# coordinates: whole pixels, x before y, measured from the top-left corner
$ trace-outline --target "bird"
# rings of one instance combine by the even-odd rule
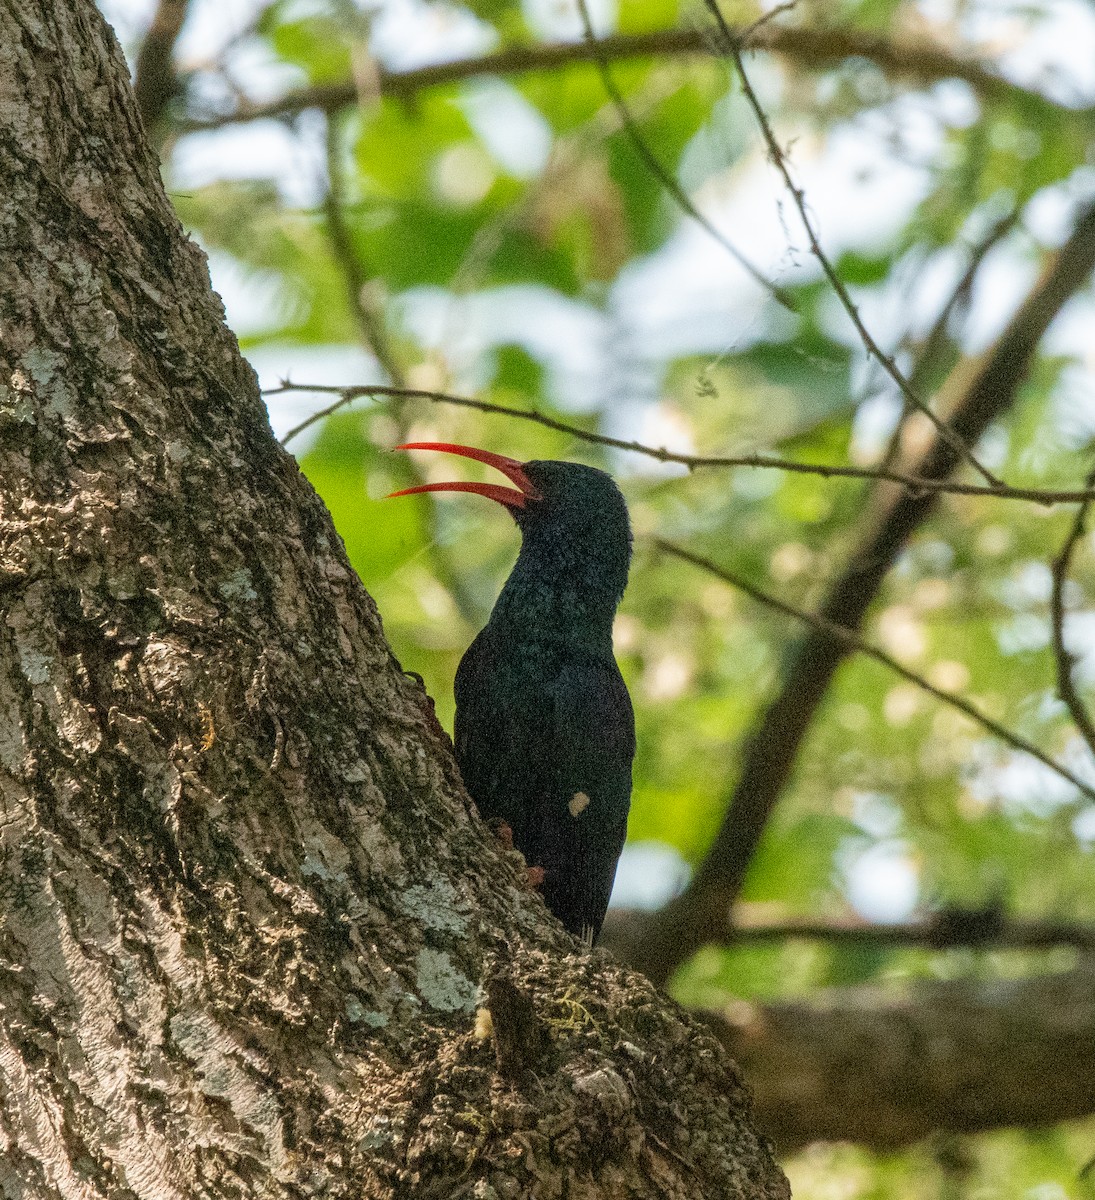
[[[590,948],[600,933],[627,830],[635,749],[635,721],[630,697],[612,651],[613,620],[627,583],[632,544],[627,504],[609,474],[587,465],[557,460],[522,461],[451,442],[410,442],[396,449],[438,451],[478,460],[502,472],[515,486],[475,482],[426,483],[391,494],[395,497],[424,492],[470,492],[506,506],[521,532],[521,550],[486,624],[463,655],[455,677],[454,751],[466,788],[484,819],[509,832],[542,890],[548,909]]]

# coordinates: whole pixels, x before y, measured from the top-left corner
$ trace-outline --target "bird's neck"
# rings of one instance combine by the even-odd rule
[[[563,642],[588,648],[591,652],[611,654],[614,615],[626,582],[627,564],[617,565],[575,554],[565,545],[553,549],[526,544],[496,603],[490,619],[490,624],[524,640]]]

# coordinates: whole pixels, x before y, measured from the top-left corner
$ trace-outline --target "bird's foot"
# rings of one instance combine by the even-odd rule
[[[491,818],[487,823],[493,834],[506,850],[511,852],[520,853],[515,846],[512,826],[503,818]],[[526,866],[527,877],[530,885],[534,890],[538,890],[543,886],[545,875],[544,867],[538,866]]]

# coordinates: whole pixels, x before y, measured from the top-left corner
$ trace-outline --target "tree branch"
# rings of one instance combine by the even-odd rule
[[[869,61],[890,77],[924,85],[952,78],[968,83],[983,101],[990,103],[1014,103],[1024,111],[1087,119],[1087,111],[1067,109],[1040,93],[1011,82],[974,57],[955,54],[920,39],[890,39],[871,33],[844,28],[824,29],[766,25],[750,33],[751,26],[733,30],[739,45],[748,33],[750,47],[775,52],[808,68],[822,69],[853,58]],[[379,71],[379,94],[409,101],[421,91],[488,75],[510,75],[557,70],[594,61],[595,54],[610,62],[649,57],[684,56],[712,56],[707,30],[669,29],[640,34],[618,35],[598,40],[596,50],[585,42],[512,47],[477,58],[458,60],[400,72]],[[358,92],[353,80],[298,89],[272,102],[241,106],[229,112],[180,121],[178,133],[196,132],[259,119],[292,117],[311,107],[332,111],[357,102]]]
[[[918,352],[909,375],[910,384],[919,392],[942,357],[944,348],[953,343],[948,337],[948,330],[956,312],[968,307],[975,279],[986,256],[1017,224],[1020,214],[1019,207],[1013,206],[1002,218],[993,224],[983,238],[969,249],[966,268],[939,311]],[[878,464],[879,469],[888,470],[899,454],[908,424],[908,418],[915,409],[904,400],[902,411]]]
[[[964,312],[968,307],[976,277],[987,256],[1019,223],[1020,209],[1013,207],[989,227],[984,236],[967,250],[968,257],[965,269],[942,306],[924,340],[910,373],[910,383],[918,389],[931,373],[943,351],[949,328],[958,311]]]
[[[285,382],[278,387],[264,390],[266,396],[298,392],[339,395],[339,399],[311,414],[283,436],[282,445],[287,445],[301,433],[358,399],[385,397],[420,399],[528,421],[590,443],[641,454],[663,463],[676,463],[690,470],[712,468],[748,468],[773,469],[828,478],[850,478],[895,483],[917,495],[941,493],[1026,501],[1046,506],[1095,500],[1095,486],[1078,489],[1049,489],[964,484],[948,480],[930,479],[895,471],[836,464],[805,463],[761,454],[730,456],[692,455],[599,434],[532,410],[424,389],[400,388],[382,384],[337,385]]]
[[[1089,961],[1078,970],[1039,977],[986,982],[974,979],[915,985],[898,995],[875,987],[835,990],[812,1002],[744,1004],[708,1014],[713,1029],[742,1068],[754,1092],[758,1123],[784,1153],[818,1140],[847,1140],[879,1150],[891,1150],[914,1143],[936,1131],[974,1133],[1007,1126],[1040,1127],[1095,1112],[1095,974]]]
[[[778,691],[749,738],[738,782],[728,803],[726,816],[707,856],[688,889],[654,917],[642,943],[628,948],[633,961],[659,983],[707,939],[707,929],[718,925],[737,896],[770,814],[790,779],[806,734],[849,646],[827,629],[816,628],[801,641]],[[963,362],[953,371],[943,394],[952,432],[973,444],[989,424],[1013,406],[1038,341],[1067,300],[1086,283],[1095,264],[1095,205],[1083,209],[1072,232],[992,348],[974,362]],[[825,621],[849,630],[858,629],[894,560],[934,509],[937,494],[905,492],[886,496],[842,574],[833,583],[818,613]],[[912,473],[928,479],[943,480],[956,469],[960,457],[948,441],[937,436]]]
[[[1012,950],[1038,950],[1068,947],[1088,951],[1095,951],[1095,924],[1040,918],[1009,917],[994,908],[971,910],[947,907],[919,920],[890,924],[871,924],[858,921],[826,921],[806,918],[766,921],[748,916],[749,904],[728,912],[724,924],[709,931],[711,943],[731,946],[785,942],[798,939],[864,948],[919,949],[938,951],[957,949]],[[636,940],[649,918],[645,911],[626,909],[611,909],[606,920],[604,942],[608,946]]]
[[[1046,919],[1028,919],[1007,917],[994,909],[972,910],[945,908],[922,920],[888,925],[840,924],[804,920],[754,924],[738,922],[728,929],[728,940],[737,943],[784,941],[790,939],[820,940],[843,945],[935,950],[956,949],[1029,950],[1067,947],[1095,951],[1095,925]]]

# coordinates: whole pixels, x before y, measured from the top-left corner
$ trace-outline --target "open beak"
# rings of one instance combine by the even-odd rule
[[[417,442],[398,445],[396,450],[431,450],[445,452],[480,461],[495,468],[516,484],[516,489],[497,484],[470,482],[447,482],[423,484],[391,493],[388,498],[420,493],[447,491],[473,493],[487,497],[512,509],[524,507],[528,500],[539,500],[541,496],[525,473],[523,464],[514,459],[475,448],[452,443],[434,442]]]

